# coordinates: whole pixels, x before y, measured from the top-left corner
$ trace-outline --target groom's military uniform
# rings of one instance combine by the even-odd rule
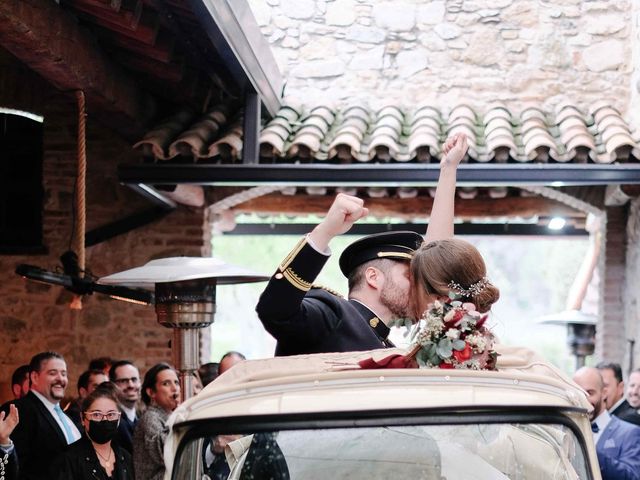
[[[262,294],[256,308],[259,317],[268,332],[277,340],[276,356],[367,350],[394,346],[388,339],[389,329],[367,306],[353,299],[347,300],[330,290],[313,287],[313,282],[329,258],[312,247],[304,237],[281,263]],[[402,261],[410,261],[412,254],[422,241],[422,237],[415,232],[387,232],[365,237],[351,244],[341,255],[340,266],[346,277],[356,267],[370,260],[383,258]]]

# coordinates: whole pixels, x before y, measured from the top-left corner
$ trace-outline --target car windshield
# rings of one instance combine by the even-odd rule
[[[449,425],[392,425],[342,428],[323,428],[288,430],[240,435],[213,433],[188,440],[183,445],[174,464],[173,479],[213,479],[292,479],[321,480],[432,479],[436,480],[511,479],[591,479],[580,442],[572,430],[563,424],[531,423],[477,423]]]

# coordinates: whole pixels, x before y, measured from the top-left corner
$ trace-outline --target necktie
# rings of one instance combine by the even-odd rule
[[[58,416],[63,426],[66,439],[68,444],[72,442],[74,437],[70,427],[65,419],[65,415],[58,403],[54,406],[54,410]]]
[[[597,433],[599,432],[599,428],[597,424],[597,423],[593,422],[595,423],[591,423],[591,428],[593,433]]]

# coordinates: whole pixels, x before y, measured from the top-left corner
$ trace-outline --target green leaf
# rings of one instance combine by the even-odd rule
[[[453,352],[452,347],[452,341],[448,338],[444,338],[439,341],[437,346],[436,351],[439,357],[446,359],[451,357]]]
[[[453,341],[453,349],[457,351],[461,351],[464,350],[466,344],[465,341],[458,339]]]
[[[433,342],[429,341],[423,346],[423,350],[425,351],[427,356],[430,358],[437,355],[436,350],[436,346]]]
[[[428,355],[424,348],[421,348],[416,355],[416,359],[419,365],[420,366],[425,367],[430,355]]]

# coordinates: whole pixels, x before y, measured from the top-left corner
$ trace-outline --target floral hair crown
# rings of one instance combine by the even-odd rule
[[[467,288],[462,287],[461,285],[454,281],[450,281],[447,286],[451,291],[464,297],[471,298],[478,295],[486,288],[489,283],[487,277],[482,277],[480,280],[472,284]]]

